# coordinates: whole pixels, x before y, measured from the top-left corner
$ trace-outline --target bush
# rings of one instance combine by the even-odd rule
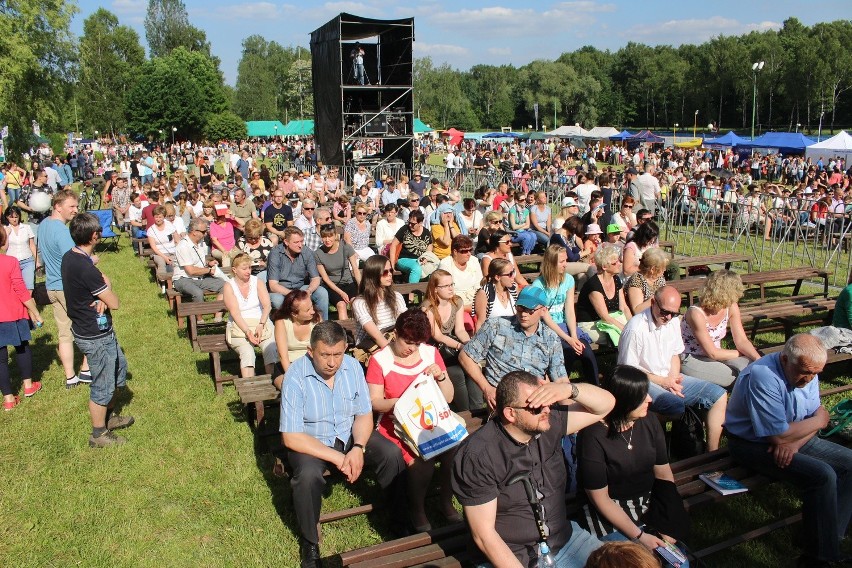
[[[205,125],[204,136],[209,140],[232,140],[245,139],[247,135],[246,123],[234,113],[230,111],[225,111],[215,114],[209,114]]]

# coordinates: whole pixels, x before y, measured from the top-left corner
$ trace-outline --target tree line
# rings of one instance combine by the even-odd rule
[[[744,129],[751,125],[753,91],[756,85],[755,115],[758,131],[830,128],[851,125],[852,54],[846,45],[852,34],[852,21],[846,19],[807,26],[790,17],[779,30],[716,37],[700,45],[652,46],[631,42],[615,52],[586,46],[552,60],[535,60],[524,66],[475,65],[465,72],[420,56],[414,63],[414,109],[417,116],[435,128],[494,129],[509,125],[517,129],[536,124],[534,108],[538,107],[538,126],[550,128],[563,124],[664,128],[713,124],[722,129]],[[150,140],[243,138],[246,120],[286,120],[313,117],[310,51],[302,47],[286,47],[256,34],[243,41],[235,88],[227,85],[204,31],[191,24],[183,0],[149,0],[144,28],[149,50],[148,58],[134,29],[120,23],[117,16],[102,7],[85,19],[81,37],[71,34],[70,21],[78,9],[73,0],[45,2],[6,0],[0,15],[0,125],[10,126],[6,146],[12,155],[26,151],[33,142],[31,120],[39,121],[42,132],[140,136]],[[763,69],[753,72],[752,62],[764,61]]]

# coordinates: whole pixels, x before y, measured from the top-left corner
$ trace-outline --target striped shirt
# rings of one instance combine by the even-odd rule
[[[340,369],[335,373],[333,388],[329,388],[328,384],[315,370],[309,354],[294,361],[287,370],[281,394],[280,431],[284,433],[305,433],[315,438],[328,447],[333,447],[338,439],[346,446],[351,438],[354,419],[358,416],[370,413],[372,409],[368,390],[363,371],[359,363],[349,355],[344,355]]]
[[[403,297],[399,292],[395,292],[397,314],[395,316],[383,300],[376,306],[376,322],[372,318],[366,302],[361,296],[355,299],[352,304],[354,315],[356,322],[356,333],[355,344],[359,345],[370,336],[365,330],[364,326],[371,322],[375,324],[380,331],[389,329],[395,325],[397,316],[407,309],[405,301]]]

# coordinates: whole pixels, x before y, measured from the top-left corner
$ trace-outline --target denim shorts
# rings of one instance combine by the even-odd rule
[[[682,384],[684,397],[680,397],[652,382],[650,384],[649,392],[653,401],[649,410],[665,416],[678,416],[683,414],[686,406],[707,410],[713,406],[726,393],[725,389],[718,385],[686,375],[684,375]]]
[[[118,343],[115,333],[111,331],[108,335],[95,339],[91,339],[75,337],[74,341],[82,353],[87,357],[92,377],[90,388],[90,400],[99,406],[106,406],[110,403],[117,388],[122,388],[126,385],[127,363],[124,353]]]

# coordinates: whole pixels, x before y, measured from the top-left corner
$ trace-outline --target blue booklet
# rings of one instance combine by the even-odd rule
[[[722,472],[718,471],[700,474],[699,478],[711,487],[723,495],[729,495],[748,491],[748,488],[743,485],[737,480]]]

